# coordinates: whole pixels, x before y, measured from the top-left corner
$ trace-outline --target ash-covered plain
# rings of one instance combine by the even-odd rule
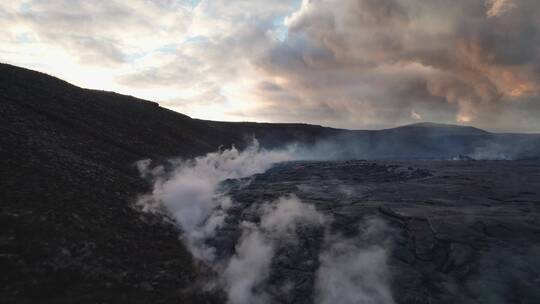
[[[289,162],[278,164],[264,173],[245,179],[228,180],[223,183],[232,201],[223,224],[207,242],[217,253],[216,261],[244,260],[244,275],[258,269],[259,275],[243,289],[249,294],[235,302],[310,303],[538,303],[540,296],[540,163],[525,161],[421,161],[393,162],[371,161],[336,161],[332,162]],[[278,208],[291,200],[320,215],[319,219],[302,220],[294,215],[296,209],[291,208],[269,214],[268,205]],[[269,246],[268,252],[262,253],[248,246]],[[260,239],[257,245],[250,239],[255,228]],[[275,227],[268,225],[268,217],[274,217]]]

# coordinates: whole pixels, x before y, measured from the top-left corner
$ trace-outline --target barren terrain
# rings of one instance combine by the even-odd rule
[[[358,244],[355,254],[359,256],[367,245],[375,245],[385,249],[387,256],[387,280],[396,303],[537,303],[540,299],[540,192],[540,162],[510,161],[437,161],[391,162],[347,161],[343,162],[295,162],[280,164],[265,173],[255,176],[247,187],[239,181],[228,181],[233,188],[230,193],[235,202],[229,210],[225,225],[211,242],[223,259],[233,253],[241,233],[238,227],[241,222],[257,222],[260,217],[253,205],[260,204],[293,194],[305,204],[311,204],[319,211],[332,219],[328,227],[300,225],[294,242],[282,237],[272,261],[270,275],[262,286],[272,297],[273,301],[281,303],[311,303],[318,293],[314,289],[317,271],[320,267],[320,252],[326,249],[323,240],[328,233],[337,234]],[[386,223],[386,228],[366,239],[365,221],[376,217]],[[293,287],[283,292],[285,284]],[[343,285],[348,277],[342,276]]]

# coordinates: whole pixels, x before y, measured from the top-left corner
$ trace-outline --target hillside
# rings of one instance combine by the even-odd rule
[[[214,149],[211,130],[187,117],[158,107],[157,104],[107,92],[83,90],[52,77],[2,64],[0,71],[0,156],[1,160],[0,183],[2,207],[0,214],[0,258],[2,265],[1,296],[3,303],[68,303],[129,302],[133,303],[174,302],[206,298],[196,292],[178,293],[178,286],[185,286],[195,278],[196,271],[191,257],[179,241],[176,229],[148,215],[143,216],[133,205],[137,195],[147,190],[148,185],[138,177],[133,162],[142,158],[178,155],[189,156]]]
[[[178,240],[176,229],[148,215],[142,216],[133,205],[138,195],[149,190],[147,182],[140,179],[134,163],[142,159],[151,158],[159,161],[172,157],[194,157],[233,144],[242,147],[254,135],[261,138],[267,145],[278,144],[282,135],[291,140],[320,137],[327,129],[317,126],[299,125],[235,124],[229,129],[217,123],[197,120],[160,107],[155,103],[109,92],[82,89],[48,75],[8,65],[0,65],[0,156],[2,163],[0,173],[1,209],[0,256],[4,271],[1,297],[8,302],[26,303],[45,298],[50,302],[93,302],[122,300],[137,303],[169,301],[207,297],[196,292],[178,293],[178,286],[185,286],[194,279],[196,272],[190,256]]]

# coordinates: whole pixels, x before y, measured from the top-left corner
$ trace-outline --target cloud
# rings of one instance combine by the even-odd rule
[[[534,0],[460,0],[449,2],[434,0],[336,0],[222,1],[98,1],[94,2],[49,0],[45,1],[18,0],[0,4],[1,60],[52,73],[80,85],[112,90],[158,101],[168,107],[196,117],[223,120],[250,120],[284,122],[304,122],[351,128],[378,128],[413,122],[412,110],[422,114],[423,120],[451,123],[461,122],[492,129],[540,131],[540,123],[537,119],[540,88],[539,24],[535,14],[540,4]]]
[[[414,110],[412,110],[411,113],[411,118],[415,119],[416,120],[422,120],[422,116]]]
[[[26,32],[32,35],[41,43],[52,46],[60,46],[76,57],[84,64],[98,64],[121,63],[126,61],[129,54],[136,52],[145,52],[151,50],[157,45],[177,42],[187,29],[186,21],[189,17],[187,8],[173,1],[146,1],[136,0],[128,2],[122,1],[97,1],[93,2],[77,1],[50,0],[48,1],[14,1],[10,9],[10,14],[14,20],[10,27],[12,31]]]
[[[357,106],[364,104],[372,106],[378,119],[389,119],[405,108],[422,100],[436,104],[443,100],[456,107],[455,121],[471,122],[481,118],[497,115],[497,110],[513,102],[526,102],[529,97],[538,98],[540,59],[528,51],[538,48],[537,37],[526,33],[538,32],[539,27],[532,14],[524,9],[506,15],[500,20],[486,18],[486,14],[495,9],[500,16],[506,8],[518,5],[508,1],[496,1],[487,6],[474,1],[454,1],[450,7],[438,1],[392,0],[378,1],[366,0],[336,1],[315,0],[304,1],[301,9],[285,19],[289,29],[289,39],[286,43],[277,45],[262,61],[261,66],[270,74],[281,79],[281,87],[302,97],[305,103],[314,104],[322,110],[326,105],[343,113],[356,114],[353,108],[343,108],[347,100]],[[528,1],[519,4],[533,10],[538,4]],[[328,103],[338,100],[337,105]]]
[[[498,17],[505,13],[506,12],[516,7],[516,5],[513,0],[488,0],[486,4],[488,8],[488,9],[486,13],[488,17]]]

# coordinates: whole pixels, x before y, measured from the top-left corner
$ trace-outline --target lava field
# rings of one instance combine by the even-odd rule
[[[276,236],[264,231],[274,244],[269,273],[253,287],[276,303],[327,303],[338,300],[367,300],[362,303],[402,303],[538,303],[540,299],[540,192],[540,163],[522,161],[431,161],[396,162],[341,161],[337,162],[291,162],[279,164],[266,172],[243,180],[227,180],[224,185],[233,201],[223,225],[207,243],[215,249],[219,260],[226,260],[235,254],[246,223],[261,224],[261,204],[291,197],[313,207],[328,220],[323,223],[296,223],[294,231]],[[336,243],[336,237],[346,246],[337,247],[331,262],[327,254]],[[339,293],[350,282],[357,291],[344,290],[338,296],[327,292]],[[368,254],[381,254],[380,261]],[[367,254],[368,262],[357,261]],[[339,281],[335,287],[333,276]]]

